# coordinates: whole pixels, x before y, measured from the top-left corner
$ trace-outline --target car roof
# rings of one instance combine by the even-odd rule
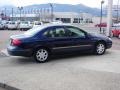
[[[40,25],[45,28],[49,27],[62,26],[74,26],[70,24],[42,24],[44,25]],[[74,27],[76,27],[75,25]]]
[[[36,27],[33,29],[37,28],[35,29],[39,30],[52,27],[55,27],[62,26],[60,27],[65,26],[70,27],[68,26],[72,27],[76,27],[79,28],[79,27],[69,24],[44,24],[42,25],[41,25],[37,27]],[[85,32],[85,31],[84,30],[84,32]]]

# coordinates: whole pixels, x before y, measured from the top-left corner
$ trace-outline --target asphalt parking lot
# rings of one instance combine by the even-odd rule
[[[62,55],[53,57],[49,62],[40,64],[37,63],[31,58],[15,57],[7,56],[3,53],[1,53],[0,60],[0,87],[13,90],[13,89],[32,90],[120,90],[120,69],[119,71],[120,65],[120,56],[119,58],[120,52],[120,40],[116,38],[112,38],[113,40],[113,47],[104,54],[106,55],[98,56],[90,54],[80,54]],[[22,31],[8,31],[4,30],[6,31],[0,31],[0,50],[6,49],[7,43],[9,43],[9,36],[16,34],[25,33]]]
[[[0,82],[6,84],[3,86],[7,87],[11,86],[19,89],[26,90],[120,90],[120,69],[119,71],[120,65],[119,56],[120,52],[115,50],[108,50],[105,55],[100,56],[92,55],[83,55],[61,56],[54,58],[50,61],[46,63],[39,64],[35,62],[32,58],[10,57],[1,58],[0,61]]]

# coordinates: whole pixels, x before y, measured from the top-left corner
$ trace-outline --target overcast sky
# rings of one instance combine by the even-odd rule
[[[5,5],[9,5],[22,6],[30,5],[35,4],[51,3],[55,3],[68,4],[74,4],[72,5],[79,4],[83,4],[91,7],[95,7],[99,8],[100,6],[100,4],[101,0],[0,0],[0,5],[3,5],[1,6]],[[108,0],[103,0],[105,1],[104,5],[107,5]],[[114,2],[114,4],[116,4],[118,0],[113,0]]]

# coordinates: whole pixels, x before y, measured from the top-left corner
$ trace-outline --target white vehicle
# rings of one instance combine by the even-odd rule
[[[114,22],[113,27],[120,27],[120,23],[115,23]]]
[[[27,30],[31,28],[32,28],[32,26],[31,22],[27,21],[21,21],[18,26],[18,29],[23,30]]]
[[[4,27],[5,29],[9,29],[8,28],[9,21],[6,21]]]
[[[4,26],[1,20],[0,22],[0,29],[4,29]]]
[[[18,23],[15,21],[9,21],[7,25],[7,28],[10,30],[17,29]]]
[[[51,24],[62,24],[64,22],[57,20],[53,21],[52,20]]]
[[[33,27],[34,28],[38,27],[44,24],[42,23],[44,22],[36,21],[35,21]]]
[[[30,28],[33,28],[34,23],[32,22],[30,22]]]

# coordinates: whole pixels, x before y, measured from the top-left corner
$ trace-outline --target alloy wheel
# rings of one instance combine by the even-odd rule
[[[36,51],[35,57],[36,61],[40,62],[44,62],[48,60],[49,53],[48,52],[46,49],[40,49]]]
[[[99,56],[100,55],[104,54],[105,50],[105,45],[103,43],[99,43],[96,47],[96,52]]]

